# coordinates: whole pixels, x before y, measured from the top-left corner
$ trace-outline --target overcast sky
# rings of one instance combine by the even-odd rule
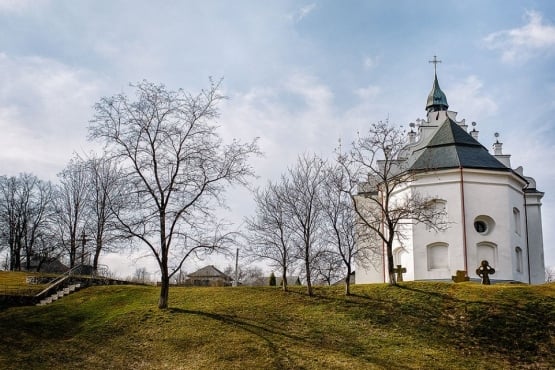
[[[182,1],[96,0],[92,1],[0,0],[0,174],[15,175],[20,172],[31,172],[44,179],[54,180],[74,152],[82,153],[96,146],[85,139],[93,105],[102,96],[131,91],[128,84],[145,79],[194,92],[208,85],[208,77],[223,78],[223,91],[230,99],[221,105],[220,132],[226,139],[259,137],[265,156],[253,162],[262,183],[279,176],[305,150],[328,157],[340,138],[345,144],[372,122],[386,119],[407,128],[409,122],[425,117],[425,103],[433,81],[433,65],[428,63],[435,54],[443,62],[438,65],[439,82],[458,118],[476,122],[482,144],[490,149],[497,131],[514,167],[524,165],[525,175],[535,177],[539,189],[546,192],[543,203],[543,222],[546,265],[555,266],[555,235],[553,231],[555,212],[555,168],[551,161],[555,156],[555,1],[270,1]],[[231,217],[238,220],[253,211],[247,192],[235,189],[230,197]],[[125,258],[132,265],[117,272],[124,277],[143,262]],[[191,262],[186,271],[191,271],[204,263]],[[116,258],[111,255],[102,262],[116,265]]]

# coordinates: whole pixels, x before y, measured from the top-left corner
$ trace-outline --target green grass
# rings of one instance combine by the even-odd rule
[[[34,272],[16,272],[0,271],[0,295],[33,295],[38,293],[42,291],[48,284],[28,284],[26,280],[27,277],[36,276],[50,276],[46,274],[42,274]]]
[[[555,368],[555,284],[538,286],[459,284],[410,282],[395,288],[380,284],[354,286],[352,297],[342,296],[342,287],[316,288],[316,297],[308,297],[301,286],[287,293],[271,287],[205,288],[172,288],[170,292],[170,308],[162,311],[156,308],[159,291],[156,287],[126,286],[109,286],[88,288],[44,307],[13,307],[0,312],[0,369],[110,369],[440,369],[544,369]]]

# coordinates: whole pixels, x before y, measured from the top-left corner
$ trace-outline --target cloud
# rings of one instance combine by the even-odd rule
[[[92,112],[91,107],[99,97],[101,83],[85,70],[73,68],[50,59],[35,57],[11,57],[5,54],[0,54],[0,77],[2,81],[0,88],[0,146],[0,173],[15,174],[19,172],[33,172],[39,176],[52,179],[60,169],[60,164],[65,164],[69,159],[73,151],[80,151],[90,146],[86,139],[88,121]]]
[[[289,19],[296,23],[301,21],[303,19],[309,14],[316,8],[316,4],[315,3],[311,3],[302,7],[289,15]]]
[[[33,6],[36,6],[39,1],[31,0],[0,0],[0,12],[11,13],[20,13],[25,11],[29,9]],[[39,2],[44,2],[43,0]]]
[[[370,85],[368,86],[363,88],[359,88],[355,90],[355,95],[357,95],[362,101],[367,100],[374,99],[378,96],[381,91],[381,87],[374,85]]]
[[[473,75],[470,75],[460,82],[449,88],[448,101],[450,105],[450,109],[457,111],[459,109],[464,109],[465,115],[472,117],[484,117],[492,115],[498,111],[498,107],[493,98],[483,91],[483,82],[477,77]]]
[[[534,11],[526,11],[525,18],[527,22],[523,27],[495,32],[488,35],[483,39],[485,46],[492,50],[499,50],[502,52],[501,57],[504,62],[514,62],[523,61],[539,55],[555,51],[555,26],[543,22],[541,13]]]
[[[259,136],[261,149],[265,155],[253,162],[257,173],[261,178],[261,184],[270,179],[275,179],[295,162],[297,156],[303,152],[313,152],[324,157],[330,157],[340,137],[344,143],[350,142],[358,131],[362,130],[373,120],[383,117],[383,104],[380,97],[382,90],[378,85],[369,85],[352,90],[353,97],[345,107],[340,102],[340,97],[336,96],[328,85],[313,75],[296,72],[285,76],[283,80],[271,85],[254,87],[244,92],[238,91],[227,92],[231,98],[223,103],[220,122],[222,137],[234,137],[246,140]]]
[[[374,67],[378,66],[380,58],[379,56],[371,57],[373,56],[365,56],[363,60],[363,67],[368,70],[371,69],[376,68]]]

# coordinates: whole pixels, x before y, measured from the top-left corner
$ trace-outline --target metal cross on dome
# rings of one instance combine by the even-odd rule
[[[436,55],[434,55],[433,58],[433,60],[429,61],[429,63],[433,63],[434,65],[434,71],[437,75],[437,64],[443,62],[440,60],[438,60]]]

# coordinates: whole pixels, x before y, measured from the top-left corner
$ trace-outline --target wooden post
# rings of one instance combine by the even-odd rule
[[[236,252],[235,269],[235,276],[233,284],[233,286],[238,286],[238,264],[239,250],[237,247]]]

